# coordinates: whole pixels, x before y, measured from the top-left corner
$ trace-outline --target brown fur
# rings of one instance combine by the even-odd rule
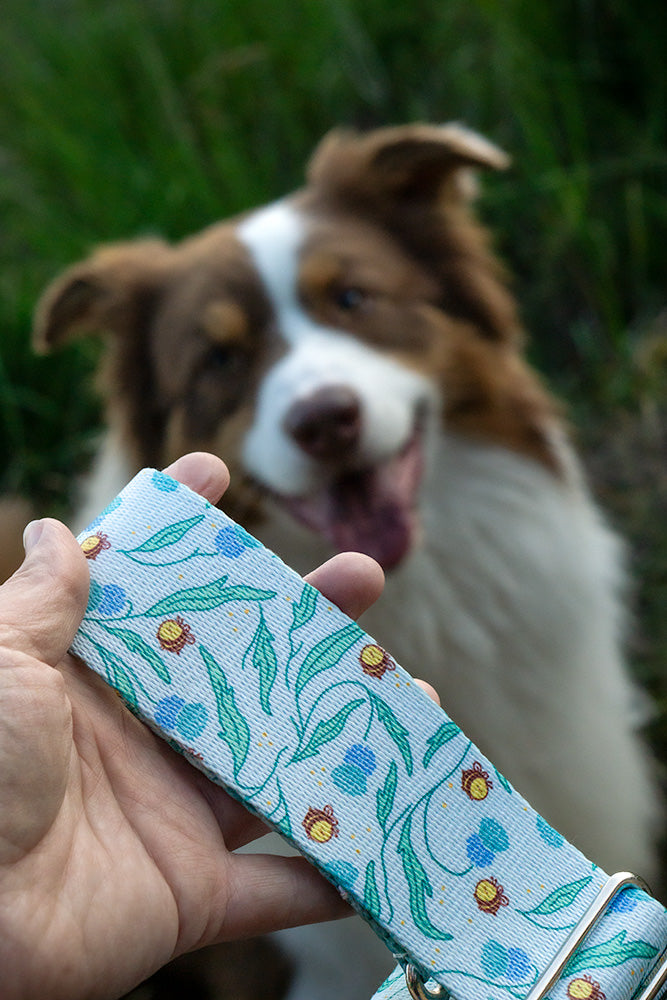
[[[522,336],[514,303],[484,231],[471,215],[466,177],[469,167],[504,167],[504,153],[455,127],[412,126],[375,131],[367,136],[335,131],[317,148],[308,171],[308,186],[295,197],[295,204],[310,216],[312,227],[302,258],[299,295],[318,321],[342,329],[442,381],[446,419],[453,431],[509,447],[559,472],[551,435],[556,409],[534,374],[521,361]],[[232,466],[232,489],[226,501],[232,512],[247,519],[258,511],[258,494],[237,463],[239,443],[251,419],[253,400],[264,369],[282,349],[272,330],[270,308],[245,251],[234,236],[234,221],[215,225],[173,247],[155,239],[104,247],[56,281],[43,298],[36,316],[36,337],[45,346],[83,330],[113,333],[104,378],[111,416],[138,464],[163,464],[190,448],[208,448],[224,455]],[[338,292],[352,288],[363,290],[363,299],[353,311],[337,305]]]

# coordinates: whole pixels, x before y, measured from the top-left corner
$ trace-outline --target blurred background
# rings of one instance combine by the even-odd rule
[[[175,240],[225,216],[274,198],[300,184],[306,159],[320,136],[337,123],[362,127],[419,120],[459,120],[486,134],[513,156],[512,170],[486,180],[479,208],[512,275],[530,340],[530,357],[565,401],[595,488],[612,521],[630,539],[637,617],[633,646],[633,667],[659,705],[650,734],[663,760],[667,760],[667,300],[665,284],[667,233],[666,73],[667,7],[661,0],[410,0],[113,0],[2,0],[0,75],[0,493],[29,497],[38,511],[67,517],[74,477],[87,468],[101,420],[90,377],[100,345],[81,342],[50,358],[34,358],[29,345],[32,309],[40,291],[58,272],[100,242],[153,233]]]

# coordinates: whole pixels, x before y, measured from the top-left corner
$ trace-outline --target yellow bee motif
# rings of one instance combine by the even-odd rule
[[[111,549],[111,544],[106,535],[100,532],[89,536],[82,541],[80,546],[86,559],[94,560],[101,551]]]
[[[387,652],[379,646],[375,644],[367,644],[362,649],[359,655],[359,659],[363,672],[368,675],[379,679],[384,675],[387,670],[395,670],[396,666]]]
[[[474,898],[480,910],[487,913],[496,914],[502,906],[507,906],[509,902],[509,898],[505,895],[503,887],[494,877],[491,877],[480,880],[477,884],[474,891]]]
[[[573,979],[568,985],[567,990],[567,996],[572,1000],[606,1000],[605,995],[601,988],[599,983],[586,974],[586,975]]]
[[[489,792],[493,787],[493,782],[490,780],[488,772],[484,771],[480,763],[475,760],[472,767],[463,771],[461,777],[461,783],[463,791],[467,794],[470,799],[474,801],[480,801],[486,798]]]
[[[310,807],[302,822],[307,835],[310,839],[319,843],[326,843],[334,837],[338,837],[339,824],[335,817],[332,805],[326,805],[321,809]]]
[[[186,644],[194,644],[195,638],[190,627],[179,615],[172,619],[168,619],[162,622],[157,631],[157,637],[161,647],[167,651],[179,654]]]

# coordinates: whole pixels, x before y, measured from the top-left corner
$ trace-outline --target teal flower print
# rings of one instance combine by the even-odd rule
[[[184,738],[192,740],[196,738],[202,733],[206,726],[208,720],[205,706],[199,703],[192,703],[184,706],[178,714],[176,722],[176,729]]]
[[[101,585],[94,580],[91,580],[87,608],[87,612],[91,612],[96,611],[102,598],[102,594],[103,590]]]
[[[332,780],[337,787],[346,794],[350,796],[363,796],[367,790],[367,786],[366,779],[363,773],[356,768],[345,765],[341,765],[332,771]]]
[[[188,704],[178,696],[170,696],[159,702],[155,715],[155,722],[165,729],[178,731],[186,739],[191,740],[201,735],[206,726],[208,718],[205,706],[199,703]]]
[[[481,960],[481,965],[485,974],[491,978],[498,978],[504,975],[507,964],[507,951],[505,947],[499,943],[493,940],[489,940],[485,944],[482,951]]]
[[[509,839],[506,832],[499,822],[492,818],[483,818],[480,823],[479,836],[488,849],[498,853],[508,850],[509,846]]]
[[[562,847],[564,841],[564,837],[554,829],[538,814],[536,817],[536,825],[538,833],[542,840],[550,846],[556,848]]]
[[[530,958],[526,952],[519,948],[512,947],[506,948],[501,944],[493,940],[488,940],[482,949],[481,962],[482,969],[488,977],[493,979],[504,978],[514,982],[525,981],[531,974],[533,968]]]
[[[94,521],[89,525],[87,530],[91,531],[103,522],[108,515],[121,506],[122,500],[121,496],[116,496],[110,503]]]
[[[172,492],[178,490],[179,484],[169,476],[159,471],[155,471],[150,479],[155,488],[163,492]]]

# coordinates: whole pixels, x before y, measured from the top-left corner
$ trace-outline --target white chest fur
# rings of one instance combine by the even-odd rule
[[[645,753],[634,732],[633,689],[622,662],[621,647],[627,620],[623,605],[624,574],[622,548],[573,474],[572,483],[562,484],[534,464],[499,448],[471,444],[443,435],[424,495],[424,544],[388,579],[382,599],[363,618],[364,627],[412,673],[429,681],[439,690],[444,707],[527,799],[586,854],[607,870],[634,869],[650,879],[656,868],[651,832],[657,807]],[[304,572],[326,553],[282,519],[260,531],[264,541]]]

